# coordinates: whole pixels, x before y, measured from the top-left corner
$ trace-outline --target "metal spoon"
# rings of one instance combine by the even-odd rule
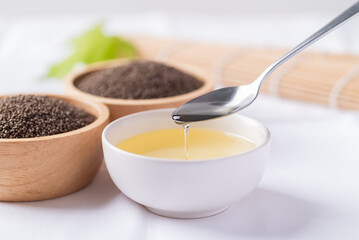
[[[221,117],[234,113],[250,105],[256,98],[262,83],[274,70],[291,58],[318,40],[337,27],[351,18],[359,12],[359,0],[350,7],[326,25],[320,29],[301,43],[287,53],[267,68],[256,80],[249,84],[235,87],[231,87],[221,88],[198,97],[186,103],[175,110],[172,114],[172,119],[177,123],[184,123],[200,121]]]

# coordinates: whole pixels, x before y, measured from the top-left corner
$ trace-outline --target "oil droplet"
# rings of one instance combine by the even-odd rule
[[[189,158],[189,130],[190,124],[185,124],[184,126],[183,124],[184,134],[184,143],[185,159],[188,160]]]

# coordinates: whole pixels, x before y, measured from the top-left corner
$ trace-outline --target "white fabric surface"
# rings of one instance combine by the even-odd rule
[[[265,96],[260,96],[255,103],[242,112],[266,124],[273,136],[271,157],[265,175],[257,189],[244,199],[236,203],[224,213],[208,218],[192,220],[169,219],[152,214],[123,195],[112,182],[104,165],[91,185],[78,192],[58,199],[25,203],[0,203],[0,240],[23,239],[126,239],[155,240],[226,239],[359,239],[359,149],[358,145],[359,133],[359,115],[355,112],[337,110]],[[62,82],[58,81],[43,81],[39,80],[50,64],[68,53],[68,49],[62,45],[67,38],[95,22],[92,17],[73,18],[69,17],[17,19],[0,18],[0,94],[23,92],[63,92]],[[255,17],[245,16],[234,19],[188,16],[184,18],[159,14],[113,17],[108,20],[109,31],[119,31],[127,34],[144,33],[160,36],[170,36],[207,41],[211,40],[259,45],[281,45],[292,46],[322,24],[329,17],[297,16],[288,16],[284,22],[281,17]],[[326,39],[315,47],[331,51],[342,51],[359,53],[357,28],[359,21],[357,19]],[[287,34],[281,34],[285,28]]]

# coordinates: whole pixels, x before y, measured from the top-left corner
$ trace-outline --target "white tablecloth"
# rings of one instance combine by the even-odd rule
[[[0,240],[17,239],[126,239],[146,240],[159,239],[174,240],[211,239],[359,239],[359,140],[359,116],[357,112],[342,111],[265,96],[260,96],[255,103],[243,111],[244,114],[259,120],[268,126],[273,136],[271,157],[265,174],[257,189],[223,213],[209,218],[190,220],[180,220],[161,217],[150,213],[141,206],[133,202],[118,190],[112,182],[104,165],[91,185],[78,192],[58,199],[25,203],[0,203]],[[70,36],[95,22],[92,17],[75,18],[63,17],[50,18],[0,19],[0,94],[20,92],[63,92],[61,81],[48,81],[40,80],[49,64],[69,52],[62,44]],[[252,22],[250,16],[235,19],[187,17],[186,19],[160,14],[148,14],[150,15],[113,17],[108,20],[109,31],[119,31],[127,34],[140,33],[149,33],[161,36],[171,36],[202,40],[216,40],[224,42],[238,42],[259,45],[293,45],[321,25],[328,17],[301,17],[287,16],[286,21],[281,17],[273,17],[269,20],[264,16]],[[357,30],[359,21],[354,20],[351,24],[324,40],[319,48],[329,50],[359,53],[358,37]],[[287,34],[281,34],[285,28]],[[267,29],[273,24],[272,30]]]

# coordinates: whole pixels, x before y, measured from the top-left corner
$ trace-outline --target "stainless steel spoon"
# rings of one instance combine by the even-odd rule
[[[254,81],[251,84],[234,87],[221,88],[198,97],[186,103],[175,110],[172,114],[172,119],[177,123],[186,123],[207,120],[232,114],[250,105],[256,98],[262,83],[273,71],[294,56],[321,38],[334,29],[354,16],[359,12],[359,0],[350,7],[326,25],[302,42],[279,59],[271,65]]]

